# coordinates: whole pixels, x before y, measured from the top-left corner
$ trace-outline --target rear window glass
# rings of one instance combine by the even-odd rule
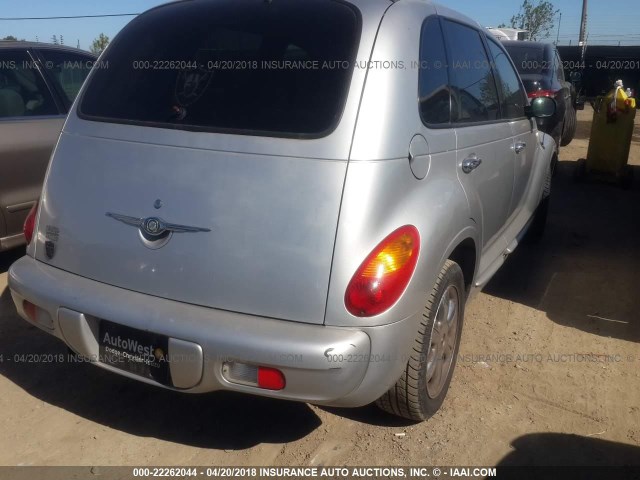
[[[548,59],[545,58],[545,52],[543,48],[511,46],[506,46],[507,51],[512,59],[515,66],[519,73],[524,74],[540,74],[552,67],[552,62]]]
[[[302,137],[327,135],[337,124],[341,116],[349,86],[360,36],[360,18],[356,9],[338,1],[306,0],[302,2],[294,0],[224,0],[213,2],[195,0],[175,3],[153,9],[132,21],[118,36],[101,59],[101,68],[95,71],[81,102],[80,115],[98,120],[182,129],[222,131],[237,133]]]

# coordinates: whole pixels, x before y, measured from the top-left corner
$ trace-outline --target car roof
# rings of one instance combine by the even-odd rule
[[[433,6],[438,14],[457,21],[471,25],[477,28],[483,28],[478,22],[471,18],[463,14],[456,10],[450,8],[437,2],[430,0],[418,0],[422,3]],[[412,2],[416,0],[387,0],[393,3],[398,3],[406,1]]]
[[[29,49],[34,48],[42,50],[51,50],[71,52],[84,54],[95,57],[97,56],[90,52],[80,49],[68,46],[38,42],[22,41],[0,41],[0,49]]]
[[[511,46],[516,47],[522,47],[542,50],[553,49],[554,45],[550,43],[531,41],[508,40],[500,42],[507,48]]]
[[[422,3],[430,5],[436,8],[437,13],[458,21],[472,25],[476,27],[481,27],[478,22],[464,15],[457,11],[445,6],[431,0],[418,0]],[[361,9],[365,8],[370,5],[376,3],[386,5],[390,5],[396,3],[402,3],[408,1],[412,2],[416,0],[346,0],[350,3]],[[147,10],[143,13],[175,3],[190,0],[169,0]]]
[[[470,25],[479,29],[484,30],[480,24],[475,20],[463,14],[444,5],[438,3],[432,2],[429,0],[424,0],[425,3],[432,4],[435,8],[438,15],[444,16],[453,20]]]

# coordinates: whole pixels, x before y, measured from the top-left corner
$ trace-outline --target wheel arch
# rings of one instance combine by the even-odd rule
[[[457,263],[461,268],[463,273],[465,286],[467,295],[468,295],[472,287],[477,265],[477,250],[476,243],[472,237],[466,237],[456,245],[451,253],[449,254],[448,259]]]
[[[480,248],[481,242],[480,243],[481,233],[474,225],[468,225],[454,236],[440,262],[440,269],[448,259],[458,263],[463,272],[467,298],[473,290],[474,282],[480,262],[481,252]]]

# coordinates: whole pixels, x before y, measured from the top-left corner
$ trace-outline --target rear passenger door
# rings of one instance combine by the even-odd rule
[[[473,27],[443,18],[443,27],[447,49],[449,73],[452,91],[451,118],[457,137],[457,155],[458,177],[466,192],[474,219],[482,225],[483,239],[483,252],[494,246],[498,256],[507,246],[500,236],[509,214],[514,178],[511,126],[501,119],[499,98],[490,60],[484,45],[481,32]]]
[[[525,116],[525,107],[528,102],[527,97],[517,72],[504,48],[489,36],[487,36],[487,42],[492,58],[500,99],[502,115],[510,124],[513,136],[512,155],[515,171],[513,195],[509,212],[509,217],[519,212],[525,198],[526,193],[530,185],[534,159],[536,137],[533,122]]]
[[[22,225],[27,214],[33,203],[39,196],[50,155],[64,122],[62,106],[57,103],[42,76],[39,67],[26,49],[1,49],[0,54],[0,134],[2,138],[0,145],[0,206],[1,216],[0,221],[4,228],[0,228],[0,237],[5,237],[2,245],[9,246],[21,241]]]

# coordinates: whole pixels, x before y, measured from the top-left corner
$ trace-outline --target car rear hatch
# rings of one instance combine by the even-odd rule
[[[100,68],[94,69],[61,135],[43,192],[35,255],[39,260],[68,271],[110,285],[193,304],[256,315],[319,324],[323,322],[337,224],[349,150],[366,70],[353,69],[354,62],[369,58],[376,30],[362,27],[367,21],[355,7],[332,0],[279,0],[275,2],[223,0],[216,2],[178,2],[155,8],[130,22],[101,58]],[[379,22],[382,4],[369,12]]]
[[[528,93],[544,90],[550,88],[550,78],[554,69],[553,58],[549,57],[544,44],[533,44],[526,42],[507,42],[505,46],[514,64],[520,75],[525,88]]]
[[[533,73],[533,74],[520,74],[524,87],[528,94],[534,93],[540,91],[548,91],[551,87],[551,83],[549,77],[546,75]]]

